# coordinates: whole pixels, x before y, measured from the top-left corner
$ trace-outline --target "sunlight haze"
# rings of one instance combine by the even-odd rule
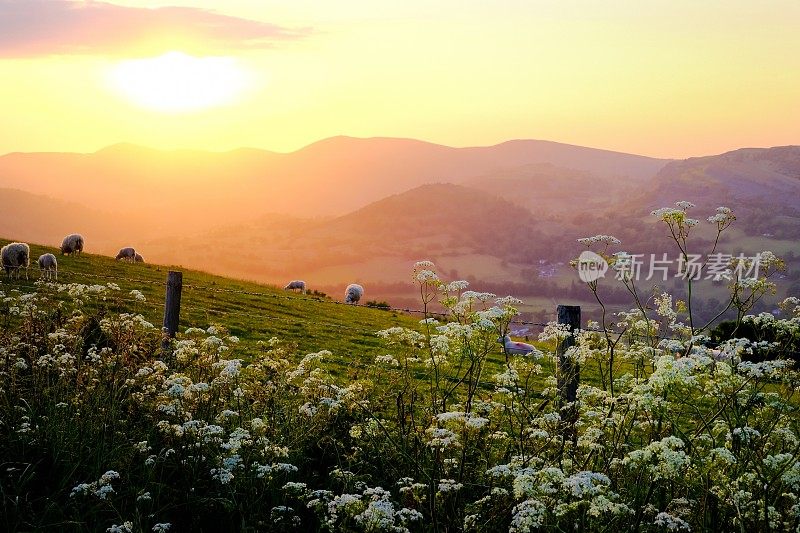
[[[153,58],[124,60],[112,68],[109,74],[109,80],[115,89],[135,103],[144,107],[166,112],[189,112],[233,103],[248,86],[247,73],[241,69],[233,58],[217,57],[193,57],[174,50],[163,55]]]
[[[0,0],[0,500],[0,532],[277,533],[800,532],[800,0]]]
[[[0,41],[0,78],[14,82],[0,84],[4,127],[0,137],[0,151],[92,151],[122,141],[158,148],[225,150],[247,146],[287,152],[334,135],[412,137],[452,146],[489,145],[515,138],[544,139],[660,157],[682,157],[721,152],[739,147],[792,144],[800,118],[800,54],[788,52],[800,48],[800,5],[796,2],[555,2],[387,2],[135,1],[87,4],[47,1],[0,3],[9,25],[19,5],[72,7],[76,34],[52,28],[44,17],[29,37],[10,30]],[[176,106],[167,90],[154,101],[152,91],[170,80],[124,74],[129,62],[163,57],[171,51],[198,58],[225,58],[254,79],[226,81],[226,87],[206,88]],[[128,80],[109,85],[109,71]],[[93,10],[103,14],[90,17],[73,13]],[[174,18],[190,22],[177,28]]]

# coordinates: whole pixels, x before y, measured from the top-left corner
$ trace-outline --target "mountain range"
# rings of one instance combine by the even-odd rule
[[[306,277],[311,284],[331,290],[355,280],[380,288],[372,296],[401,297],[414,259],[434,258],[447,273],[494,283],[508,283],[534,293],[543,281],[563,284],[571,281],[564,264],[580,250],[575,239],[589,234],[614,232],[630,249],[657,250],[666,243],[653,222],[646,221],[650,210],[685,199],[698,203],[698,214],[723,204],[735,209],[742,229],[732,236],[746,248],[792,251],[800,237],[800,147],[748,148],[717,155],[681,160],[666,160],[537,140],[518,140],[487,147],[455,148],[408,139],[334,137],[285,154],[248,148],[228,152],[162,151],[126,144],[115,145],[90,154],[58,153],[11,153],[0,158],[0,236],[56,244],[67,232],[83,232],[90,250],[113,255],[122,246],[133,245],[151,260],[200,268],[212,272],[277,283],[289,277]]]
[[[552,165],[591,174],[604,180],[621,178],[643,180],[653,175],[666,161],[657,159],[542,141],[512,141],[489,147],[455,148],[407,139],[336,137],[317,142],[295,152],[283,154],[253,149],[243,149],[220,153],[181,150],[160,151],[127,144],[114,145],[91,154],[59,153],[13,153],[0,157],[0,187],[18,189],[118,212],[154,212],[177,211],[193,223],[205,221],[198,212],[203,211],[244,220],[266,212],[315,216],[344,214],[381,198],[430,182],[462,182],[479,176],[497,176],[530,165]]]

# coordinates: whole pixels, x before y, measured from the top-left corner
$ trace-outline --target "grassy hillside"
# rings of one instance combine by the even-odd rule
[[[267,341],[273,336],[296,343],[300,354],[328,348],[344,370],[353,361],[370,361],[383,352],[375,334],[378,330],[394,326],[416,327],[418,318],[403,314],[341,304],[329,298],[295,295],[275,287],[231,279],[176,267],[183,272],[183,287],[180,325],[181,331],[190,326],[206,328],[212,325],[222,325],[241,340],[241,353],[251,353],[258,349],[258,341]],[[40,275],[34,263],[41,253],[52,252],[59,256],[59,282],[92,284],[117,283],[121,288],[119,301],[108,302],[112,310],[139,312],[156,325],[161,325],[163,315],[164,285],[169,267],[156,265],[119,262],[110,257],[88,254],[72,257],[58,255],[58,249],[33,244],[31,248],[32,262],[28,280],[10,280],[4,276],[0,282],[0,290],[32,290]],[[146,298],[146,302],[137,302],[129,293],[134,289],[142,291]],[[0,246],[9,243],[9,239],[0,239]]]
[[[88,251],[113,255],[120,246],[132,245],[154,263],[178,263],[218,275],[276,284],[297,276],[338,298],[347,283],[356,282],[368,287],[367,297],[403,307],[412,306],[418,296],[407,275],[412,263],[421,258],[432,259],[448,278],[470,280],[474,289],[524,297],[526,318],[540,320],[554,311],[553,301],[580,301],[589,314],[596,306],[589,292],[582,288],[568,261],[581,252],[577,239],[589,233],[609,233],[620,239],[623,251],[648,255],[675,252],[662,227],[649,214],[652,209],[686,199],[699,205],[691,213],[704,223],[695,232],[699,252],[711,251],[714,230],[703,221],[719,204],[731,207],[737,215],[736,229],[723,238],[718,251],[733,254],[772,250],[787,258],[788,272],[779,281],[779,295],[798,287],[797,237],[800,233],[800,147],[738,150],[730,153],[663,164],[644,174],[656,161],[587,152],[593,162],[618,162],[599,174],[566,157],[575,150],[538,143],[510,143],[483,149],[454,149],[406,140],[362,140],[341,138],[318,143],[296,154],[269,154],[251,150],[217,154],[152,151],[121,145],[90,155],[50,154],[25,176],[15,174],[18,162],[38,160],[33,153],[0,157],[0,183],[27,190],[0,189],[0,234],[55,245],[63,235],[77,230],[86,236]],[[71,178],[48,184],[47,172],[65,172],[80,163],[85,175],[115,176],[102,186],[122,188],[113,193],[89,184],[79,196],[68,194],[78,187]],[[265,212],[275,207],[264,203],[264,193],[290,203],[297,217]],[[341,214],[323,218],[312,197],[322,194]],[[708,300],[723,300],[725,288],[714,286],[703,292]],[[281,177],[294,192],[285,194],[269,185]],[[718,311],[711,301],[702,312],[711,319]],[[348,197],[340,204],[328,195],[333,190]],[[220,247],[233,247],[237,253],[218,254]],[[624,290],[614,303],[628,305]],[[158,199],[145,204],[141,194]],[[146,187],[136,180],[147,175]],[[136,165],[125,165],[129,158],[140,162]],[[423,185],[419,182],[453,182]]]
[[[515,531],[533,501],[543,519],[523,530],[557,530],[648,531],[680,501],[683,529],[764,531],[761,509],[771,501],[780,520],[769,530],[796,531],[794,473],[798,471],[796,373],[783,360],[740,364],[737,356],[673,342],[662,351],[644,330],[638,314],[624,320],[632,338],[609,347],[602,332],[581,334],[578,351],[563,358],[557,375],[553,351],[531,357],[511,357],[501,366],[496,330],[513,317],[515,302],[501,299],[488,313],[473,313],[468,299],[449,303],[457,320],[433,335],[397,331],[380,342],[373,331],[395,324],[415,325],[415,318],[282,293],[279,289],[186,271],[183,326],[222,325],[241,338],[241,348],[223,332],[192,333],[172,354],[163,354],[158,331],[119,311],[136,311],[159,323],[166,267],[117,263],[106,256],[62,258],[61,281],[118,283],[120,290],[73,288],[70,304],[58,309],[48,292],[71,286],[4,280],[0,288],[0,451],[5,470],[0,479],[0,531],[352,531]],[[670,309],[648,319],[667,319],[670,335],[690,336]],[[258,343],[275,335],[298,345],[299,351],[283,345],[258,353]],[[724,492],[744,480],[752,491],[744,498]],[[796,338],[796,319],[776,320],[777,327]],[[570,387],[558,382],[581,385],[570,402]],[[33,247],[34,257],[53,248]],[[326,347],[336,356],[311,353]]]

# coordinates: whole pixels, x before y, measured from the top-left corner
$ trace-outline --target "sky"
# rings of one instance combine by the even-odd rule
[[[796,0],[641,0],[494,0],[285,0],[135,0],[104,2],[61,0],[0,0],[0,154],[15,151],[92,151],[123,141],[163,149],[186,148],[222,151],[246,146],[286,152],[334,135],[408,137],[454,146],[490,145],[516,138],[542,139],[660,157],[707,155],[747,146],[800,145],[800,3]]]

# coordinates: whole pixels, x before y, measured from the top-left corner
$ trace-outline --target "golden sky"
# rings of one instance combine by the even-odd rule
[[[246,146],[287,152],[331,135],[411,137],[454,146],[493,144],[514,138],[536,138],[662,157],[684,157],[717,153],[740,147],[800,144],[800,5],[799,1],[681,0],[600,1],[476,0],[229,0],[221,1],[157,0],[81,2],[62,0],[0,0],[0,151],[91,151],[122,141],[160,148],[231,149]]]

